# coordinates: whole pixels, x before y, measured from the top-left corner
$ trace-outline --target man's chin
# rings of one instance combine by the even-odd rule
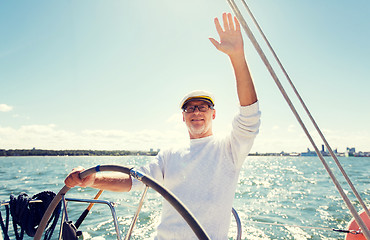
[[[189,132],[190,132],[191,135],[195,137],[197,137],[202,136],[205,132],[205,131],[204,127],[200,126],[202,127],[192,127]]]
[[[204,125],[199,123],[200,124],[192,124],[191,129],[192,132],[200,133],[204,131],[205,129]]]

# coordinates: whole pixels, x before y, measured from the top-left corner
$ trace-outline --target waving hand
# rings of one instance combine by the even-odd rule
[[[218,41],[213,38],[209,38],[213,45],[219,50],[230,56],[241,54],[243,55],[244,53],[243,45],[243,41],[240,29],[240,25],[236,17],[233,18],[231,14],[223,13],[222,17],[223,19],[223,29],[217,17],[214,19],[215,25],[221,41]]]

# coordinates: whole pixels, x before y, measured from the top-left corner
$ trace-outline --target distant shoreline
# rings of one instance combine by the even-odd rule
[[[153,151],[155,150],[146,151],[112,150],[48,150],[38,149],[32,148],[34,149],[11,149],[7,150],[3,149],[0,149],[0,157],[30,156],[156,156],[160,150]],[[281,156],[302,157],[309,156],[314,157],[318,155],[302,155],[298,153],[287,153],[283,152],[277,153],[260,153],[254,152],[256,153],[250,153],[249,156]],[[360,155],[353,155],[350,157],[370,157],[370,155],[366,154]],[[322,156],[329,156],[326,153]]]
[[[146,151],[138,151],[116,150],[47,150],[37,149],[11,149],[10,150],[0,149],[0,157],[21,156],[131,156],[135,155],[146,156],[153,156],[157,155],[158,151],[152,151],[154,150]]]

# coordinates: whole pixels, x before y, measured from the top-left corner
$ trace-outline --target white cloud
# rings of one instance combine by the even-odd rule
[[[152,130],[146,129],[134,132],[119,130],[103,130],[99,129],[91,130],[85,130],[78,132],[67,131],[59,128],[54,124],[46,125],[25,125],[18,128],[4,127],[0,126],[0,146],[4,149],[29,149],[34,147],[40,149],[52,149],[56,150],[65,149],[83,149],[106,150],[139,150],[160,149],[182,145],[187,142],[187,135],[183,131],[175,129],[164,131]]]
[[[293,133],[297,132],[297,126],[293,124],[291,124],[290,126],[289,124],[287,131]]]
[[[168,118],[166,120],[167,126],[169,126],[176,129],[184,129],[186,128],[184,123],[183,121],[183,117],[181,111],[180,113],[176,113],[172,115]]]
[[[301,152],[305,151],[309,148],[313,150],[312,146],[306,135],[299,126],[290,125],[285,127],[278,127],[272,126],[272,127],[261,125],[260,133],[257,137],[251,152],[278,152],[282,151],[289,152]],[[340,152],[344,152],[347,147],[356,147],[356,151],[370,151],[369,138],[370,140],[370,132],[365,130],[361,132],[346,132],[338,130],[328,129],[322,129],[324,135],[327,141],[333,150],[336,149]],[[315,129],[308,130],[312,138],[320,150],[323,142],[323,141]]]
[[[167,118],[166,122],[169,123],[176,123],[176,124],[180,122],[182,122],[182,114],[180,113],[176,113]]]
[[[13,107],[6,104],[0,104],[0,112],[8,112],[12,110],[13,108]]]
[[[168,122],[165,130],[143,129],[139,131],[127,131],[120,129],[88,129],[81,131],[71,131],[60,129],[56,124],[38,125],[25,125],[18,128],[0,126],[0,148],[5,149],[30,149],[34,147],[41,149],[56,149],[54,150],[67,149],[120,150],[138,150],[161,149],[173,147],[183,147],[188,141],[188,133],[181,119]],[[297,128],[295,133],[288,130],[295,128],[284,127],[274,128],[274,132],[269,128],[265,128],[261,126],[260,133],[257,138],[251,152],[295,152],[306,151],[307,147],[312,148],[310,143],[304,133]],[[370,151],[369,142],[370,136],[370,132],[355,132],[347,133],[339,131],[325,129],[325,134],[329,143],[333,149],[343,152],[346,147],[355,147],[359,151]],[[322,140],[318,138],[317,134],[313,133],[313,137],[320,150],[321,148]],[[227,130],[220,129],[214,133],[218,136],[222,136]]]

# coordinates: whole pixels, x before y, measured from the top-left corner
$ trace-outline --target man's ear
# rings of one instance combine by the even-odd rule
[[[184,123],[185,121],[185,119],[184,112],[182,112],[183,120]]]
[[[216,110],[214,108],[213,111],[212,119],[215,119],[216,115]]]

